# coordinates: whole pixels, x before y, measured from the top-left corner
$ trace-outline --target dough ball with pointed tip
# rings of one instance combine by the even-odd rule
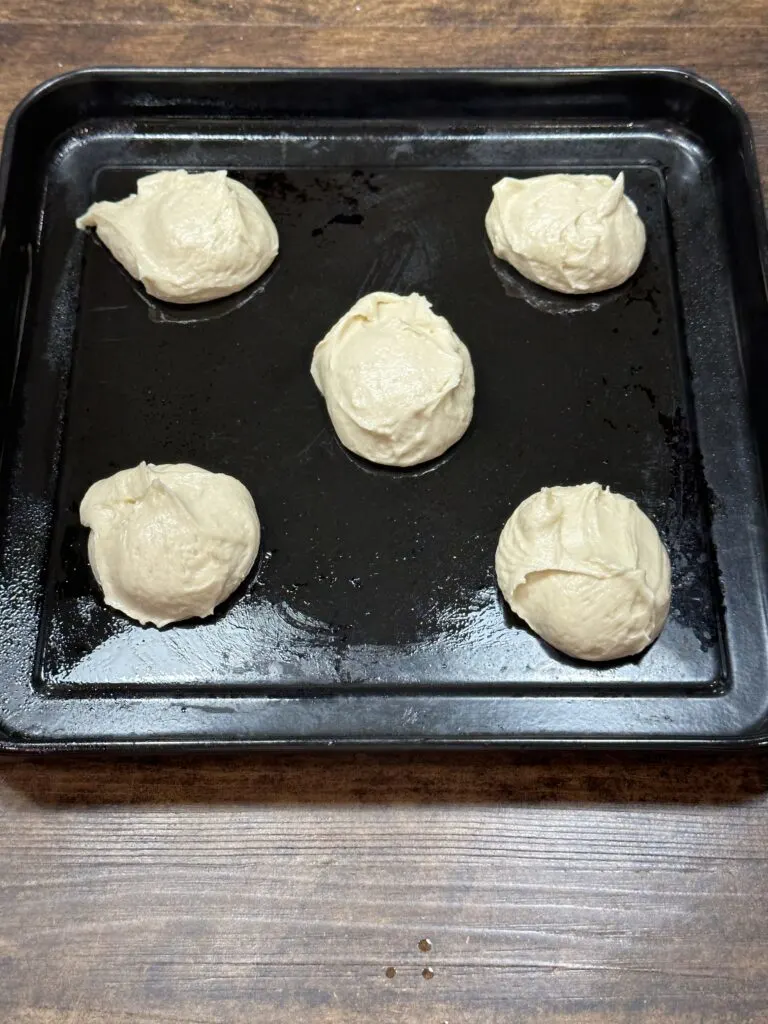
[[[624,177],[623,172],[614,180],[604,174],[550,174],[525,179],[503,178],[493,186],[493,199],[486,216],[486,230],[496,256],[506,261],[527,278],[543,286],[562,293],[575,294],[600,292],[620,285],[636,272],[645,250],[646,230],[635,205],[624,193]]]

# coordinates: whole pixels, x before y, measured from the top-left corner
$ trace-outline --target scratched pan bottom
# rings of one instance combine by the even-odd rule
[[[692,112],[680,122],[678,92],[712,105],[731,128],[738,115],[708,87],[683,74],[604,73],[602,93],[593,75],[414,75],[406,95],[403,76],[102,72],[68,78],[29,101],[3,159],[10,170],[5,222],[19,253],[33,246],[29,293],[11,276],[20,357],[4,435],[2,588],[6,617],[0,629],[0,718],[15,746],[238,744],[736,741],[757,732],[765,699],[765,632],[761,606],[765,511],[759,483],[759,431],[739,360],[756,325],[741,316],[741,306],[763,315],[764,292],[734,293],[736,263],[746,247],[742,208],[739,258],[728,237],[720,167]],[[504,607],[495,585],[493,555],[501,526],[518,503],[541,486],[595,480],[636,499],[656,523],[671,555],[673,606],[661,639],[639,658],[597,666],[574,662],[547,647]],[[89,568],[78,503],[91,481],[141,461],[190,462],[239,477],[254,495],[264,530],[259,561],[239,591],[210,619],[159,630],[139,626],[104,605]],[[347,453],[336,440],[308,371],[313,346],[358,297],[372,290],[424,293],[470,348],[478,382],[474,420],[463,440],[437,462],[405,472],[376,467]],[[235,297],[196,307],[173,307],[149,298],[94,237],[74,231],[74,217],[96,199],[117,199],[133,191],[138,175],[164,167],[226,168],[264,200],[280,231],[281,255],[262,280]],[[490,253],[482,226],[492,184],[499,176],[563,171],[620,172],[648,230],[648,249],[636,277],[608,294],[581,298],[556,295],[527,283]],[[70,123],[51,150],[21,130],[51,108]],[[345,85],[371,94],[368,109],[337,110]],[[634,104],[632,118],[608,121],[603,105],[615,94]],[[504,89],[541,117],[501,116]],[[554,92],[566,129],[546,116]],[[23,156],[40,169],[41,181],[17,168]],[[259,114],[238,115],[237,102],[257,103]],[[648,115],[667,98],[667,121]],[[751,223],[759,265],[759,226]]]

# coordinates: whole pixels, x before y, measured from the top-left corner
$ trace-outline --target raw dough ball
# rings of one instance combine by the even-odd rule
[[[645,228],[634,203],[624,193],[624,176],[621,172],[614,182],[608,175],[571,174],[552,174],[525,179],[503,178],[493,186],[494,197],[486,216],[486,229],[495,254],[508,262],[526,277],[541,285],[560,292],[572,294],[598,292],[618,286],[635,273],[643,256],[646,240]]]
[[[501,533],[496,554],[496,571],[500,589],[513,611],[547,642],[570,656],[595,662],[638,654],[660,634],[670,605],[670,562],[655,526],[633,500],[593,484],[545,488],[525,500],[513,513]]]
[[[431,304],[416,292],[406,297],[377,291],[360,299],[332,328],[315,349],[311,369],[313,379],[324,396],[334,428],[343,444],[357,454],[376,463],[405,467],[431,460],[442,454],[463,435],[473,416],[474,374],[469,352],[446,320],[432,312]]]
[[[150,622],[159,627],[191,617],[206,617],[237,588],[254,564],[260,541],[260,525],[251,495],[237,479],[186,464],[155,465],[143,463],[92,484],[80,505],[81,523],[91,529],[88,545],[89,561],[106,603],[144,624]]]
[[[278,252],[277,230],[266,209],[253,192],[221,171],[190,174],[184,170],[158,172],[141,178],[137,181],[137,192],[119,202],[96,202],[75,222],[78,228],[94,227],[99,237],[128,272],[143,283],[148,294],[173,303],[196,303],[216,299],[239,291],[260,277],[273,262]]]

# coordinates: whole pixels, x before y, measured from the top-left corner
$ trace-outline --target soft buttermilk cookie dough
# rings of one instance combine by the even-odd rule
[[[615,180],[606,175],[578,174],[550,174],[527,179],[503,178],[493,186],[493,199],[486,216],[486,229],[495,254],[508,262],[530,280],[559,292],[573,294],[597,292],[612,288],[624,282],[637,270],[645,250],[646,232],[635,205],[624,193],[624,176],[622,172]]]
[[[545,488],[528,498],[516,509],[502,530],[496,554],[496,572],[500,589],[513,611],[547,642],[570,656],[597,662],[638,654],[658,636],[668,614],[670,599],[670,562],[655,526],[634,501],[593,483],[578,486]]]
[[[415,293],[406,297],[377,291],[360,299],[332,328],[315,349],[311,369],[313,379],[324,396],[332,423],[343,445],[359,455],[376,463],[406,468],[440,456],[463,435],[473,415],[474,375],[469,352],[445,319],[433,313],[429,301]]]
[[[260,542],[260,525],[251,495],[237,479],[186,464],[155,465],[143,463],[92,484],[79,506],[82,525],[90,528],[88,558],[106,603],[144,624],[150,622],[159,627],[191,617],[206,617],[235,590],[253,566]]]
[[[277,230],[266,209],[253,192],[221,171],[193,173],[178,170],[160,172],[139,178],[136,192],[119,202],[96,202],[75,222],[78,228],[94,227],[99,237],[131,275],[142,282],[150,295],[173,303],[198,303],[229,295],[242,289],[262,275],[275,259],[278,251]]]

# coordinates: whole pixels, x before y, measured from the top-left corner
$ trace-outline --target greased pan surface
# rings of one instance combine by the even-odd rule
[[[762,740],[768,686],[764,608],[765,508],[760,484],[764,412],[751,395],[761,371],[765,324],[764,229],[748,128],[732,101],[691,75],[671,71],[527,72],[239,72],[107,70],[77,73],[40,88],[15,115],[4,153],[3,358],[11,390],[4,428],[0,648],[0,721],[9,746],[51,749],[132,745],[599,743],[730,743]],[[496,590],[492,560],[500,529],[513,508],[539,486],[595,480],[635,498],[655,521],[671,553],[674,591],[670,621],[658,642],[640,658],[607,665],[582,665],[553,652],[506,611]],[[253,492],[265,531],[256,571],[213,618],[160,631],[142,628],[104,606],[89,569],[77,505],[91,481],[141,461],[187,461],[238,476]],[[464,439],[440,460],[409,472],[368,465],[339,446],[308,371],[313,346],[359,296],[374,289],[424,293],[470,348],[478,380],[474,421]],[[143,172],[224,167],[264,200],[281,234],[281,255],[260,282],[230,300],[178,308],[150,299],[95,238],[75,231],[74,219],[91,201],[126,196]],[[504,174],[621,170],[648,229],[648,251],[636,276],[618,290],[581,298],[555,295],[525,281],[491,254],[482,225],[492,183]]]

